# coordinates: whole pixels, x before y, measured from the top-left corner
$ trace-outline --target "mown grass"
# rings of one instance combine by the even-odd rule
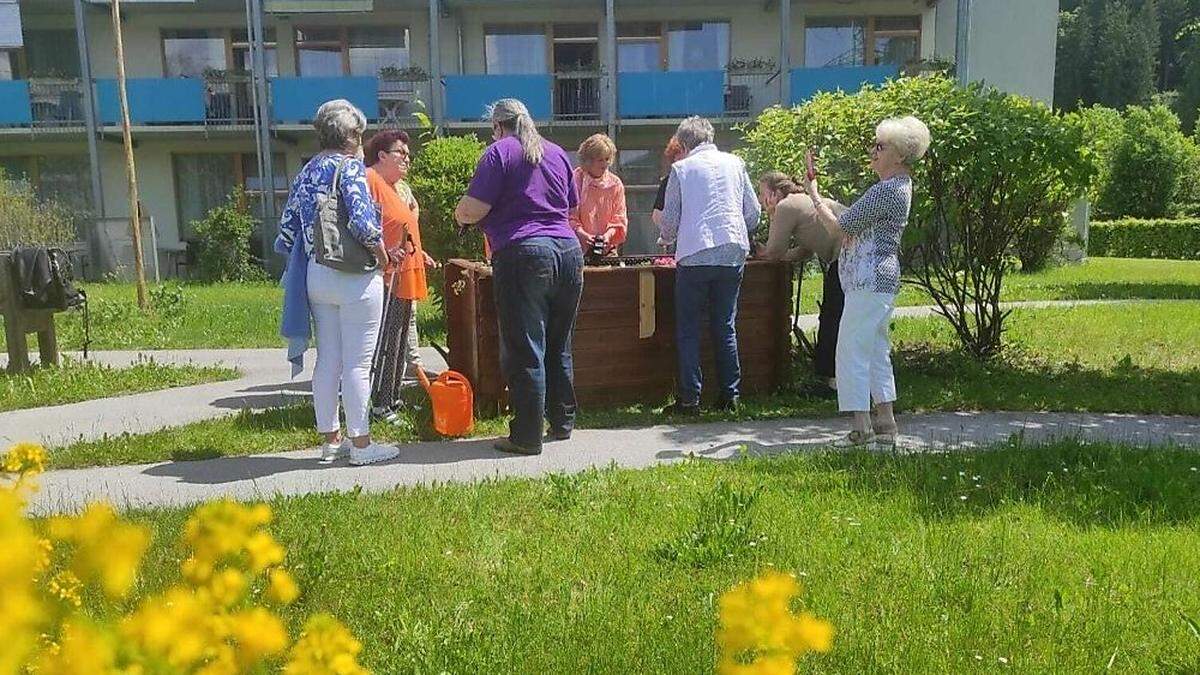
[[[201,285],[168,283],[153,290],[154,309],[145,313],[136,310],[134,288],[128,284],[105,283],[84,285],[93,301],[92,349],[264,348],[284,346],[278,334],[282,292],[275,283]],[[1200,299],[1200,261],[1182,261],[1094,258],[1081,265],[1060,267],[1034,274],[1008,274],[1004,292],[1005,301],[1105,299]],[[440,301],[436,294],[418,306],[418,323],[423,345],[433,341],[445,346],[445,328]],[[81,349],[83,342],[82,316],[74,311],[56,316],[62,349]],[[802,285],[802,313],[816,313],[822,281],[819,274],[805,278]],[[898,305],[928,305],[931,301],[921,290],[905,285],[898,299]],[[436,291],[438,274],[431,276],[430,286]],[[4,338],[0,333],[0,348]]]
[[[1193,299],[1200,299],[1200,262],[1117,258],[1090,258],[1081,264],[1056,267],[1040,272],[1026,274],[1017,272],[1006,275],[1001,300],[1008,302],[1050,300]],[[805,277],[802,283],[802,312],[816,313],[823,280],[817,272]],[[924,290],[905,284],[897,300],[898,306],[917,306],[934,304]],[[808,265],[810,273],[816,266]]]
[[[143,359],[127,367],[116,367],[64,358],[60,367],[38,367],[24,374],[9,373],[0,369],[0,412],[34,407],[58,405],[95,399],[233,379],[240,375],[236,369],[215,366],[177,365],[160,364],[151,359]]]
[[[803,607],[836,625],[833,652],[802,661],[801,672],[875,673],[1052,672],[1190,673],[1200,671],[1200,545],[1200,455],[1193,451],[1063,443],[1033,449],[1014,444],[985,451],[913,455],[807,453],[721,462],[702,460],[644,470],[593,470],[581,475],[403,489],[380,495],[353,493],[274,500],[278,533],[304,593],[285,616],[294,628],[311,612],[332,611],[364,642],[363,661],[377,672],[712,673],[717,599],[723,591],[771,566],[797,574],[805,586]],[[175,543],[187,512],[171,509],[134,515],[156,532],[141,593],[162,588],[183,554]],[[720,506],[723,489],[755,498],[730,516],[749,538],[720,535],[705,514]],[[661,552],[692,537],[701,527],[715,555],[679,559]]]
[[[961,410],[1077,411],[1200,415],[1200,348],[1199,300],[1014,311],[1007,338],[1013,346],[1003,357],[988,363],[975,362],[957,350],[950,328],[940,319],[902,319],[894,322],[895,368],[902,412]],[[313,447],[317,444],[311,406],[306,403],[286,408],[207,421],[145,435],[113,437],[53,449],[49,460],[54,468],[220,457]],[[837,415],[835,402],[806,396],[798,386],[776,394],[746,397],[738,414],[706,412],[702,421],[770,419],[788,417],[827,417]],[[637,405],[596,409],[583,407],[578,421],[580,428],[632,427],[697,421],[661,415],[659,410],[666,400]],[[411,402],[418,407],[397,425],[376,425],[372,432],[387,442],[416,441],[428,427],[423,391],[411,390]],[[506,418],[480,420],[475,433],[485,436],[505,433]]]

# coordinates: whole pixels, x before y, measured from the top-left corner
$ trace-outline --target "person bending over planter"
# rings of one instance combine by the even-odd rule
[[[818,334],[814,357],[814,371],[823,381],[819,394],[830,397],[835,395],[835,358],[839,323],[843,314],[844,294],[839,280],[837,260],[841,239],[831,234],[818,220],[813,201],[793,179],[780,171],[768,171],[759,180],[760,201],[769,218],[769,234],[766,244],[756,246],[755,257],[763,260],[797,262],[803,264],[815,254],[823,272],[823,291],[820,309]],[[845,211],[847,207],[826,198],[826,203],[836,215]]]
[[[890,356],[889,323],[900,286],[899,248],[909,215],[913,188],[909,168],[924,155],[930,144],[929,128],[916,117],[887,118],[877,126],[875,142],[870,152],[870,167],[881,179],[839,217],[821,197],[816,180],[811,178],[806,186],[822,224],[843,241],[837,266],[845,295],[845,308],[840,325],[836,354],[836,374],[839,410],[854,413],[853,430],[837,444],[841,447],[880,445],[894,446],[897,429],[893,408],[897,394]]]
[[[739,406],[740,368],[735,324],[738,300],[751,234],[757,228],[761,212],[755,189],[741,158],[717,149],[710,121],[694,115],[680,123],[674,137],[687,154],[670,168],[660,231],[663,242],[675,241],[676,272],[675,289],[678,372],[676,402],[665,411],[691,415],[699,412],[702,383],[700,356],[701,317],[707,311],[720,382],[719,408],[731,411]]]
[[[575,422],[576,402],[573,384],[572,336],[583,286],[583,253],[568,216],[578,205],[570,161],[563,149],[540,136],[524,104],[515,99],[502,99],[493,105],[489,115],[495,142],[483,153],[465,195],[456,207],[455,216],[460,225],[479,224],[490,246],[501,347],[501,365],[508,387],[513,416],[508,437],[495,442],[497,450],[526,454],[540,454],[543,443],[543,415],[550,423],[549,440],[569,439]]]
[[[599,247],[605,256],[612,253],[626,240],[628,223],[624,185],[620,178],[608,169],[615,159],[617,150],[612,140],[605,134],[596,134],[583,141],[578,150],[580,165],[573,171],[573,183],[579,199],[579,207],[572,213],[571,226],[575,230],[585,253]]]

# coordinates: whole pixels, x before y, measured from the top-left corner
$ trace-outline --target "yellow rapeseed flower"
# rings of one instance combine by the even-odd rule
[[[290,573],[280,568],[269,571],[269,584],[266,591],[266,596],[273,602],[284,605],[292,604],[300,593],[298,585]]]
[[[72,572],[68,570],[62,570],[49,580],[47,588],[52,596],[68,604],[77,608],[81,606],[82,602],[81,594],[83,585],[79,578]]]
[[[36,667],[37,675],[112,675],[123,671],[116,670],[116,652],[112,639],[97,628],[77,620],[71,620],[63,627],[62,638],[56,648],[44,652]]]
[[[268,568],[282,563],[285,556],[284,550],[268,532],[260,531],[251,536],[246,542],[246,550],[251,571],[258,574],[264,571]]]
[[[310,618],[306,624],[303,632],[293,647],[289,656],[289,660],[284,669],[284,675],[366,675],[370,672],[357,663],[357,656],[361,649],[361,645],[340,622],[328,614],[319,614]]]
[[[164,661],[175,669],[187,669],[201,661],[207,650],[215,644],[216,638],[212,629],[211,610],[190,590],[179,587],[170,589],[165,594],[145,600],[137,611],[125,619],[122,624],[122,633],[148,655]]]
[[[7,452],[0,457],[0,472],[28,476],[33,476],[42,472],[45,467],[47,456],[45,449],[41,445],[27,442],[13,445]]]
[[[10,490],[0,489],[0,576],[0,636],[3,636],[4,645],[0,652],[0,673],[17,673],[38,644],[39,626],[47,615],[35,587],[35,581],[40,571],[45,550],[23,513],[23,504],[19,496]]]
[[[246,577],[240,570],[225,568],[214,575],[208,587],[214,602],[220,607],[230,607],[242,599],[248,584]]]
[[[141,560],[149,543],[149,532],[146,528],[120,521],[110,505],[95,503],[88,506],[81,515],[73,517],[58,517],[51,519],[49,528],[52,539],[69,543],[74,547],[71,569],[83,580],[97,580],[108,597],[121,598],[128,593],[135,579]]]
[[[231,634],[236,647],[238,663],[244,669],[254,665],[266,659],[283,653],[289,642],[286,630],[281,620],[266,609],[258,607],[231,616]]]
[[[740,584],[722,595],[719,602],[720,624],[716,640],[723,654],[717,668],[724,675],[748,675],[752,673],[791,672],[796,658],[810,651],[828,652],[832,645],[832,626],[827,622],[807,614],[796,615],[791,611],[790,603],[800,592],[800,586],[792,576],[775,571],[768,571],[752,581]]]

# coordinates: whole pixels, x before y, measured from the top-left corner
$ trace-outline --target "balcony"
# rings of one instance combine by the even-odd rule
[[[796,105],[806,102],[818,93],[839,91],[854,92],[869,84],[881,84],[890,78],[896,77],[900,71],[897,65],[878,65],[876,66],[847,66],[812,68],[799,68],[791,70],[791,104]]]
[[[579,121],[598,120],[600,116],[600,96],[602,75],[597,71],[581,71],[577,72],[559,72],[554,75],[553,110],[555,120],[570,121]]]
[[[724,70],[704,71],[660,71],[619,73],[617,84],[617,106],[619,116],[624,119],[637,118],[674,118],[698,115],[713,117],[724,117],[726,94],[726,74]]]
[[[67,127],[76,127],[84,125],[84,99],[81,79],[32,79],[28,81],[29,101],[33,126],[46,128]]]
[[[552,116],[552,96],[553,76],[549,74],[515,74],[511,75],[446,75],[443,79],[445,87],[445,115],[448,122],[478,122],[484,118],[488,105],[502,98],[517,98],[524,103],[535,120],[549,120]]]
[[[365,77],[279,77],[271,81],[271,112],[275,122],[285,124],[304,124],[310,122],[321,104],[332,99],[346,99],[363,111],[370,122],[390,126],[408,126],[416,123],[415,113],[419,112],[428,98],[429,85],[428,81]]]

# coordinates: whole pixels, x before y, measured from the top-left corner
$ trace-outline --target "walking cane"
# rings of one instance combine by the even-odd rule
[[[385,349],[383,349],[384,343],[383,334],[387,324],[387,319],[391,306],[394,301],[394,290],[398,271],[384,272],[389,275],[390,279],[385,290],[386,295],[381,318],[379,334],[380,338],[373,358],[371,372],[371,393],[378,392],[379,375],[382,368]]]

